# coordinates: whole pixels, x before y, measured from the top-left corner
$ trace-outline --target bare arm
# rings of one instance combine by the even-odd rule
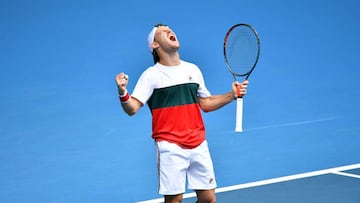
[[[117,75],[115,79],[117,86],[122,108],[123,108],[124,112],[131,116],[135,114],[143,105],[140,101],[135,98],[131,97],[128,92],[126,88],[127,84],[128,84],[128,80],[127,76],[123,73],[121,73]]]
[[[199,103],[200,107],[204,112],[208,112],[216,110],[220,108],[233,101],[235,98],[244,96],[246,93],[247,86],[249,81],[245,81],[241,83],[235,81],[232,85],[232,91],[229,92],[221,95],[215,95],[205,98],[200,98],[199,96]]]
[[[121,103],[121,105],[125,113],[126,113],[130,116],[134,115],[143,105],[140,101],[133,97],[128,101],[130,102],[125,103]]]

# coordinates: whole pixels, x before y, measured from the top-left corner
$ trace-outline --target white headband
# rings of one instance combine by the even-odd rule
[[[152,54],[153,51],[152,44],[154,41],[155,34],[158,27],[154,27],[149,34],[147,39],[149,48]]]

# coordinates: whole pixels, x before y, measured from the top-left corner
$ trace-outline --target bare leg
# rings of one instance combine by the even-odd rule
[[[179,194],[177,195],[165,195],[164,198],[165,203],[181,203],[183,196],[183,194]]]
[[[213,189],[211,190],[197,190],[195,191],[197,195],[198,200],[197,203],[216,203],[216,199],[215,190]]]

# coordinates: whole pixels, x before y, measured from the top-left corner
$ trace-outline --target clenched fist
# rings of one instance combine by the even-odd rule
[[[117,74],[115,80],[118,88],[119,94],[119,95],[123,95],[126,91],[126,89],[128,82],[128,75],[127,75],[123,73],[119,73],[121,74]]]
[[[233,88],[234,98],[242,98],[247,92],[248,80],[246,80],[242,82],[241,83],[237,81],[233,83]]]

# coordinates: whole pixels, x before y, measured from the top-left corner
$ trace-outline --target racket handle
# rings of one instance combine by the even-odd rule
[[[236,103],[236,121],[235,132],[242,132],[243,130],[242,124],[243,116],[243,99],[241,98],[237,98]]]

